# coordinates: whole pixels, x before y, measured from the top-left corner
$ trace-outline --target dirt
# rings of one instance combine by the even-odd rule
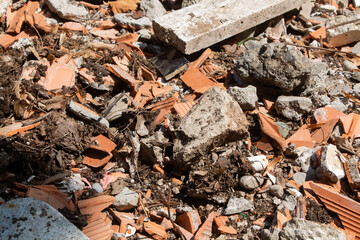
[[[313,200],[309,198],[307,198],[306,201],[306,206],[307,210],[306,219],[309,220],[322,223],[330,223],[332,220],[331,216],[329,214],[325,209],[325,208],[317,203]]]

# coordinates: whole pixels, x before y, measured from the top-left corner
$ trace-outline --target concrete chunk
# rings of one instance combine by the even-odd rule
[[[180,122],[179,127],[177,130],[177,138],[174,144],[174,160],[179,163],[179,167],[185,167],[185,165],[197,160],[209,151],[212,147],[221,146],[229,142],[241,140],[248,134],[248,123],[245,115],[237,102],[226,92],[220,88],[214,87],[205,92],[202,96]]]
[[[0,239],[70,239],[74,239],[85,240],[89,238],[82,233],[77,227],[70,222],[60,213],[55,209],[43,201],[31,198],[19,198],[11,200],[0,206],[0,216],[1,220],[0,225]]]
[[[302,0],[275,0],[271,1],[263,0],[254,0],[250,2],[245,0],[225,0],[221,1],[215,0],[205,0],[190,6],[157,18],[153,22],[154,32],[159,39],[172,45],[185,54],[191,54],[244,31],[275,17],[276,17],[298,7],[302,4]]]

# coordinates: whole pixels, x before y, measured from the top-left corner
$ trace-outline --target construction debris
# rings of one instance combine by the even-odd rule
[[[0,1],[0,215],[4,220],[0,225],[0,239],[48,238],[83,239],[305,239],[360,239],[360,164],[359,160],[360,138],[360,73],[358,1],[310,1],[286,0],[248,2],[236,0],[178,0],[54,1]]]

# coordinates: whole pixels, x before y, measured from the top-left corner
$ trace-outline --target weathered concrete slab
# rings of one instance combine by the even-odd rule
[[[190,54],[198,51],[246,30],[298,7],[302,4],[302,0],[254,0],[250,1],[246,0],[204,0],[199,3],[190,6],[173,12],[157,18],[153,22],[153,28],[156,35],[160,40],[169,43],[185,54]]]

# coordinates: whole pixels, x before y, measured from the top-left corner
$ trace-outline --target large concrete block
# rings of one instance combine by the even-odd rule
[[[199,3],[190,6],[173,12],[157,18],[153,22],[153,28],[156,35],[159,39],[172,45],[185,54],[191,54],[214,44],[244,31],[264,22],[301,6],[302,0],[255,0],[251,1],[245,0],[204,0]]]

